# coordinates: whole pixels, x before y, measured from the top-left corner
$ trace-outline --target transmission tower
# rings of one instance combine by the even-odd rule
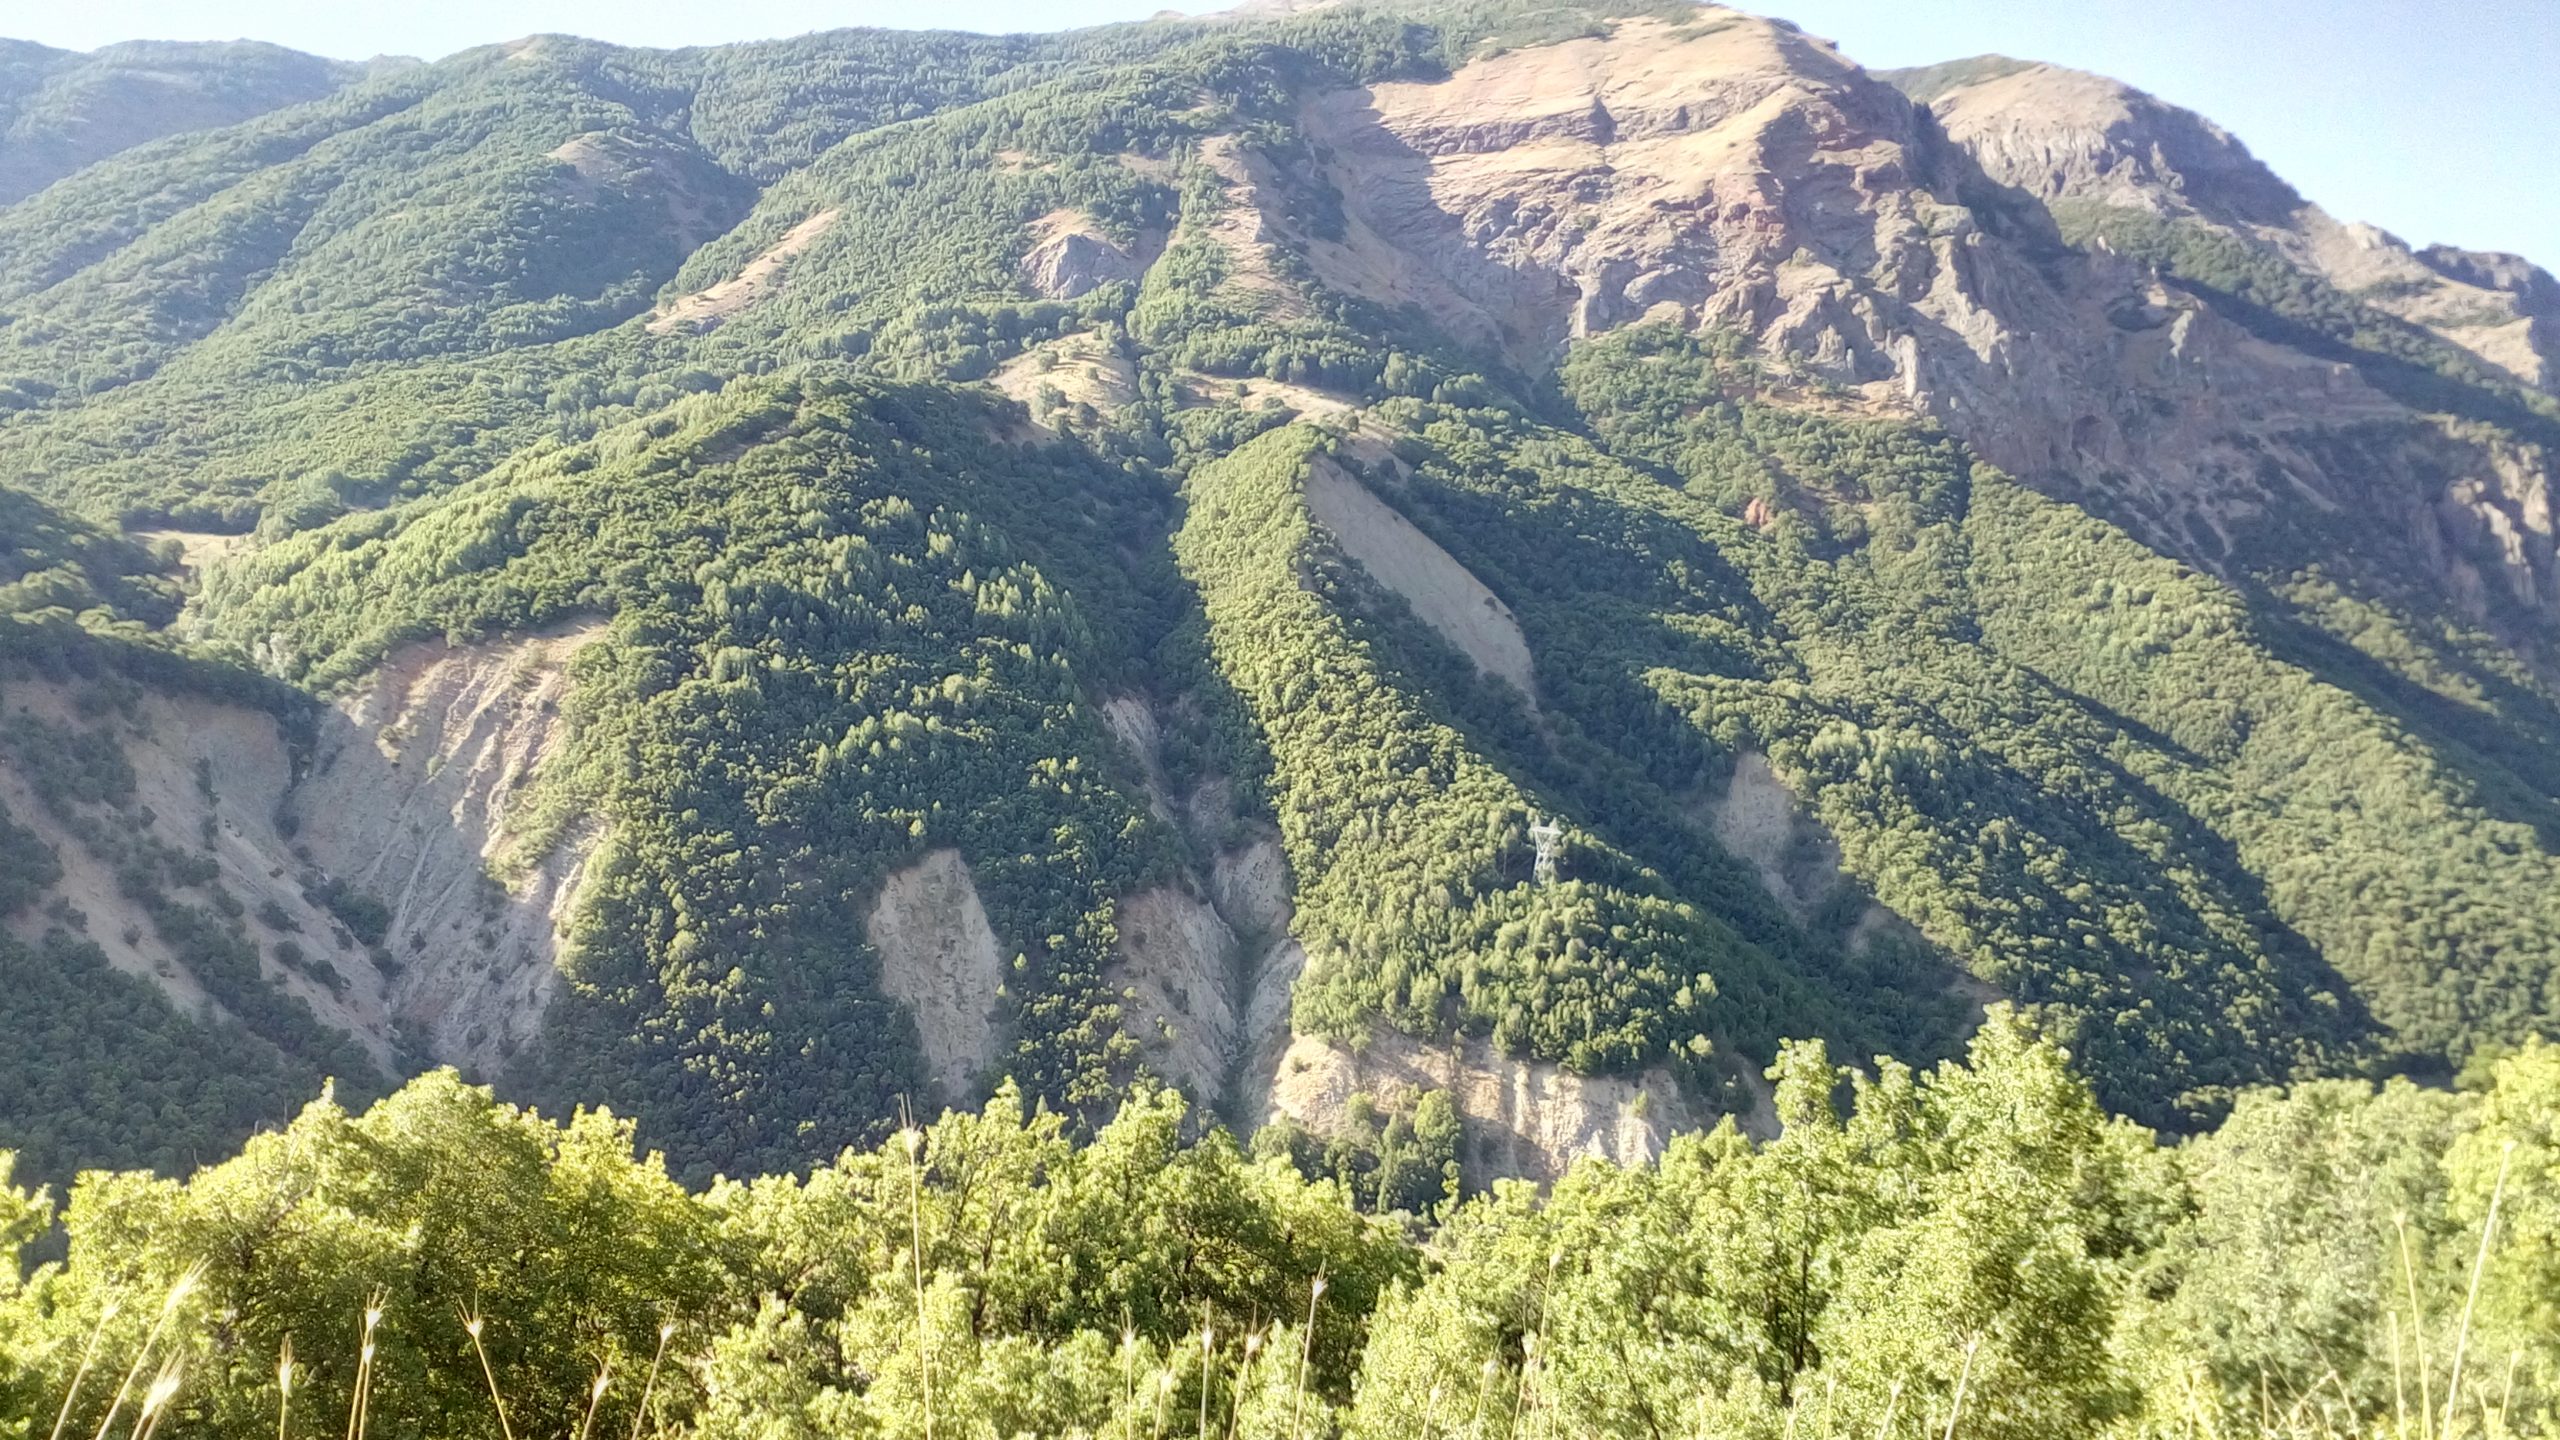
[[[1561,827],[1552,821],[1533,815],[1527,832],[1535,847],[1534,875],[1535,883],[1541,887],[1553,885],[1556,878],[1555,860],[1563,834]]]

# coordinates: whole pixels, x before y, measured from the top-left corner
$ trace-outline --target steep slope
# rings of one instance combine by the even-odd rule
[[[295,997],[310,1028],[274,1031],[279,1067],[352,1044],[373,1068],[453,1060],[550,1104],[605,1101],[687,1174],[793,1167],[875,1135],[904,1106],[968,1103],[1007,1077],[1086,1117],[1145,1072],[1374,1197],[1425,1120],[1475,1179],[1655,1153],[1674,1129],[1771,1119],[1762,1074],[1789,1036],[1918,1061],[1954,1054],[1985,1003],[2013,1000],[2072,1049],[2116,1108],[2159,1124],[2215,1118],[2246,1087],[2385,1067],[2441,1075],[2560,1016],[2560,550],[2548,514],[2560,409],[2415,292],[2361,278],[2294,195],[2209,122],[2088,78],[2007,61],[1895,77],[1903,89],[1790,27],[1719,9],[1339,6],[1055,37],[836,34],[767,46],[627,52],[563,36],[375,77],[312,103],[105,160],[0,213],[1,349],[16,372],[0,455],[30,500],[20,549],[0,576],[28,635],[264,672],[259,774],[217,775],[218,808],[152,780],[160,829],[213,820],[210,885],[328,936],[343,993],[257,935],[237,1007],[147,933],[97,966],[181,999],[263,1011],[266,991]],[[126,755],[136,774],[185,777],[163,671],[89,708],[15,675],[53,749]],[[118,891],[31,789],[9,831],[61,858],[13,932],[42,948],[46,895]],[[2408,259],[2538,305],[2534,273],[2491,258]],[[175,571],[69,512],[148,525],[193,568]]]
[[[2167,218],[2196,220],[2269,246],[2349,296],[2431,333],[2528,386],[2560,394],[2560,282],[2521,257],[2432,246],[2420,250],[2370,225],[2340,222],[2303,199],[2250,155],[2238,140],[2203,118],[2105,77],[1988,56],[1884,76],[1930,106],[1949,137],[1967,149],[1991,178],[2044,200],[2135,210]]]
[[[274,110],[318,98],[350,82],[366,69],[252,41],[196,44],[142,41],[111,45],[83,54],[15,41],[0,41],[0,207],[5,207],[90,164],[160,138],[223,127]]]

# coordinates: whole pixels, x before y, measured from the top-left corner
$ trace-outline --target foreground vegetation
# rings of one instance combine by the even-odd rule
[[[11,718],[0,824],[0,1132],[29,1184],[115,1166],[70,1194],[67,1259],[6,1302],[9,1423],[44,1430],[440,1435],[658,1427],[715,1433],[1468,1434],[2476,1433],[2549,1427],[2552,1053],[2524,1049],[2473,1094],[2370,1078],[2472,1074],[2560,1020],[2560,710],[2513,606],[2467,621],[2363,514],[2270,514],[2182,564],[2097,492],[2068,499],[1992,470],[1928,424],[1853,410],[1735,336],[1638,325],[1585,340],[1548,376],[1322,286],[1291,254],[1346,232],[1300,107],[1656,6],[1457,2],[1019,38],[846,33],[723,51],[637,52],[559,38],[334,79],[326,96],[101,160],[0,213],[0,692],[77,682],[87,725]],[[187,1182],[334,1074],[350,1107],[394,1081],[311,1015],[197,852],[152,836],[113,731],[122,696],[186,687],[299,724],[406,644],[481,641],[585,625],[559,756],[524,787],[502,872],[578,826],[599,832],[544,1035],[495,1077],[508,1099],[613,1107],[559,1130],[431,1074],[360,1120],[324,1106]],[[1121,906],[1247,834],[1280,837],[1306,969],[1290,1023],[1347,1046],[1387,1029],[1591,1073],[1663,1068],[1708,1108],[1745,1112],[1755,1072],[1778,1065],[1783,1137],[1686,1139],[1657,1165],[1449,1205],[1450,1097],[1382,1097],[1362,1136],[1276,1137],[1250,1157],[1149,1085],[1116,962]],[[2479,433],[2549,443],[2551,409],[2230,237],[2092,213],[2052,237],[2139,255],[2223,313]],[[863,924],[886,876],[945,846],[964,854],[1000,948],[995,1107],[879,1148],[924,1066]],[[1500,597],[1534,663],[1534,696],[1487,677],[1334,543],[1305,500],[1320,471],[1370,488]],[[100,860],[211,1003],[182,1013],[91,943],[45,829]],[[1033,293],[1020,262],[1061,211],[1154,262],[1068,296]],[[979,383],[1069,337],[1126,382],[1119,400],[1004,403]],[[1711,821],[1741,767],[1764,764],[1805,811],[1776,860],[1728,849]],[[800,236],[787,284],[710,328],[663,323]],[[2443,437],[2397,421],[2308,436],[2346,471]],[[1150,774],[1097,713],[1132,697],[1166,720]],[[1957,1070],[1977,997],[2000,994],[2074,1063],[1996,1024]],[[1829,1063],[1784,1036],[1889,1056],[1838,1114]],[[1563,828],[1559,883],[1530,882],[1530,817]],[[190,577],[142,526],[238,552]],[[1265,178],[1250,218],[1212,151]],[[386,901],[330,889],[383,942]]]
[[[554,1124],[437,1072],[357,1116],[328,1099],[191,1179],[93,1172],[69,1196],[67,1258],[0,1279],[0,1434],[499,1436],[512,1434],[1449,1436],[2531,1435],[2552,1433],[2560,1389],[2560,1049],[2534,1045],[2505,1059],[2477,1093],[2333,1082],[2244,1096],[2220,1131],[2173,1146],[2102,1112],[2060,1051],[1997,1011],[1961,1064],[1841,1071],[1817,1044],[1790,1046],[1774,1071],[1784,1132],[1757,1143],[1723,1126],[1634,1169],[1586,1160],[1544,1196],[1518,1183],[1416,1216],[1359,1214],[1339,1188],[1191,1129],[1175,1096],[1142,1090],[1090,1134],[1005,1089],[987,1106],[793,1175],[683,1189],[605,1112]],[[20,1247],[45,1231],[46,1198],[0,1185],[0,1240]]]

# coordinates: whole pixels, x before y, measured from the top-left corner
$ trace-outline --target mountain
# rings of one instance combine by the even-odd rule
[[[328,95],[374,67],[348,65],[257,42],[210,43],[131,41],[80,54],[20,41],[0,40],[0,205],[16,202],[91,164],[162,138],[214,130]]]
[[[0,1138],[42,1175],[98,1163],[179,1166],[285,1114],[330,1075],[350,1100],[442,1063],[551,1108],[607,1102],[685,1178],[801,1168],[1001,1083],[1090,1118],[1152,1073],[1230,1126],[1364,1175],[1432,1113],[1457,1116],[1468,1182],[1642,1155],[1723,1115],[1767,1134],[1782,1039],[1921,1063],[1953,1055],[2000,1000],[2061,1041],[2113,1110],[2173,1130],[2212,1126],[2251,1088],[2320,1076],[2450,1077],[2551,1026],[2560,1006],[2560,562],[2548,497],[2560,440],[2551,276],[2513,257],[2418,249],[2311,208],[2212,123],[2100,78],[1997,58],[1878,76],[1790,25],[1717,8],[1337,5],[1034,36],[843,31],[741,47],[645,52],[553,35],[352,75],[222,118],[144,95],[121,147],[0,207],[0,838],[8,868]],[[290,64],[206,51],[210,93],[268,96]]]

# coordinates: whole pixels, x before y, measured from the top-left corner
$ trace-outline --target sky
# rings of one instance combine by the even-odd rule
[[[2220,121],[2306,196],[2341,218],[2374,222],[2410,241],[2519,252],[2560,270],[2560,0],[1785,0],[1744,5],[1793,20],[1872,68],[1909,66],[1993,51],[2107,73]],[[1166,0],[436,0],[85,0],[73,5],[0,0],[0,34],[81,50],[126,38],[261,39],[340,58],[399,53],[432,57],[541,30],[575,33],[626,44],[669,46],[782,36],[845,25],[932,26],[989,31],[1043,30],[1148,17]],[[1185,8],[1215,8],[1215,0],[1174,0]]]

